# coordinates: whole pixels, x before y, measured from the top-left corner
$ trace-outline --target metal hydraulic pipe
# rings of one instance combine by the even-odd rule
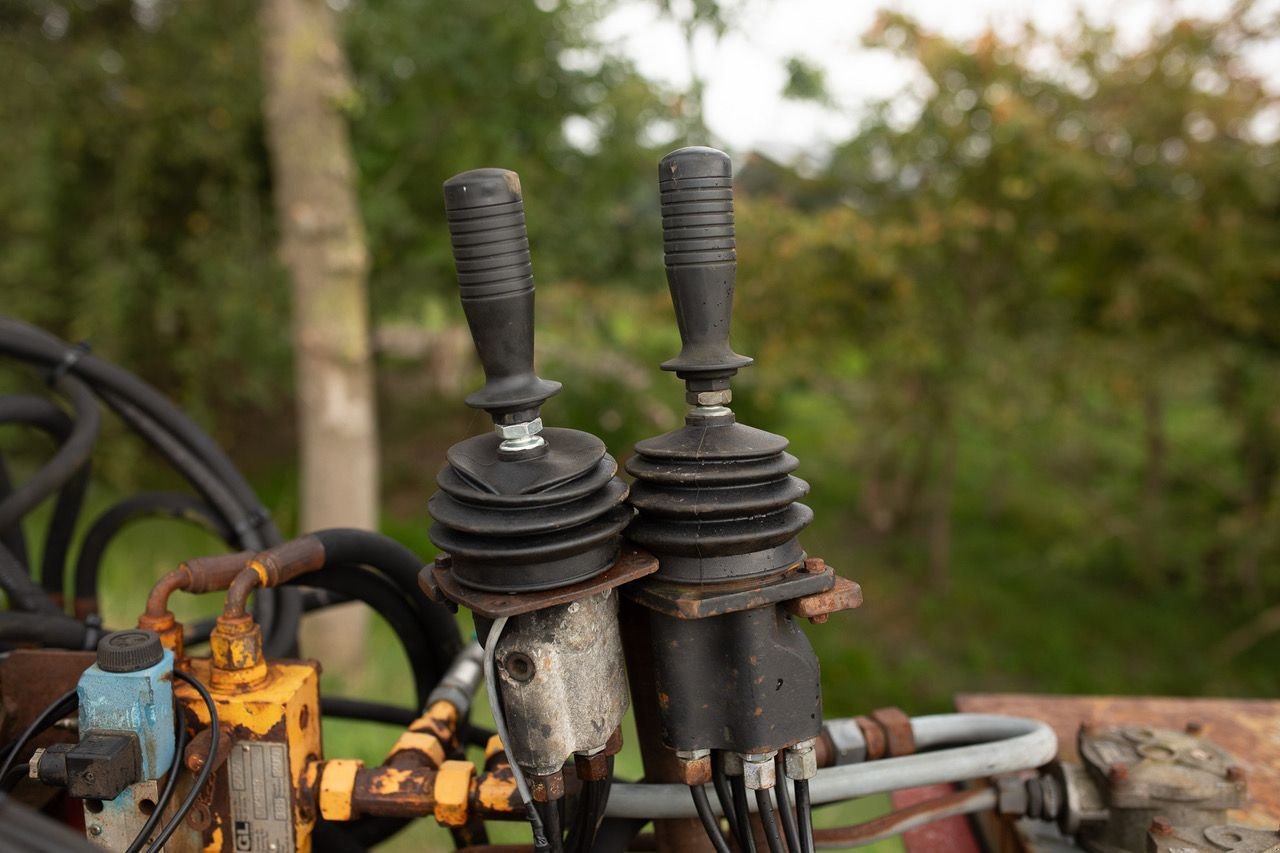
[[[810,783],[813,804],[827,803],[925,785],[953,783],[1039,767],[1057,755],[1057,738],[1050,726],[1038,720],[994,715],[956,715],[917,718],[913,723],[913,730],[918,722],[926,743],[954,742],[968,733],[979,742],[913,755],[821,769]],[[686,786],[677,784],[615,784],[606,815],[617,818],[688,818],[697,816]],[[712,808],[719,814],[718,802]]]

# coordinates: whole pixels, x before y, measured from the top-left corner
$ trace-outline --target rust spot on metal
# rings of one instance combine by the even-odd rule
[[[787,603],[787,609],[792,615],[820,623],[825,621],[830,614],[859,607],[863,602],[863,594],[860,585],[848,579],[836,576],[834,586],[829,590],[801,597]]]

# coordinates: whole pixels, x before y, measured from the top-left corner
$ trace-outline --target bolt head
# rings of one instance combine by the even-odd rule
[[[696,749],[694,750],[677,750],[676,754],[680,763],[682,776],[681,781],[686,785],[703,785],[711,782],[712,776],[710,749]]]

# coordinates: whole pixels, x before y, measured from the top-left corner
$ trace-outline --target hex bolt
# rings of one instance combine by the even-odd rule
[[[1153,835],[1167,836],[1173,834],[1173,827],[1170,821],[1166,818],[1162,816],[1155,816],[1152,820],[1149,830]]]
[[[742,760],[743,774],[746,788],[750,790],[771,789],[776,785],[775,752],[767,753],[757,753],[739,754]]]
[[[787,777],[794,780],[806,780],[814,778],[817,772],[817,757],[814,739],[810,739],[798,743],[786,749],[784,760],[784,770]]]

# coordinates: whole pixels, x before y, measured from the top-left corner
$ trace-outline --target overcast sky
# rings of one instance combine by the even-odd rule
[[[859,37],[872,24],[877,10],[889,6],[913,16],[931,29],[956,38],[974,37],[992,23],[1001,31],[1029,18],[1039,27],[1051,31],[1064,29],[1080,7],[1095,21],[1114,22],[1124,37],[1139,40],[1157,20],[1172,18],[1174,10],[1200,15],[1217,15],[1230,6],[1228,0],[1082,0],[1037,0],[900,0],[892,4],[853,0],[745,0],[745,10],[732,33],[718,44],[709,36],[696,45],[696,59],[707,81],[706,103],[707,123],[718,142],[737,152],[756,148],[787,159],[850,137],[860,104],[897,94],[908,81],[905,67],[882,53],[859,48]],[[689,66],[679,29],[660,17],[652,0],[634,0],[603,20],[597,34],[616,50],[633,58],[643,74],[682,89],[688,84]],[[837,104],[836,110],[784,100],[780,95],[785,82],[784,62],[791,56],[801,56],[825,69],[827,85]],[[1280,52],[1280,47],[1249,58],[1280,90]],[[1280,0],[1263,0],[1259,5],[1274,14],[1280,9]]]

